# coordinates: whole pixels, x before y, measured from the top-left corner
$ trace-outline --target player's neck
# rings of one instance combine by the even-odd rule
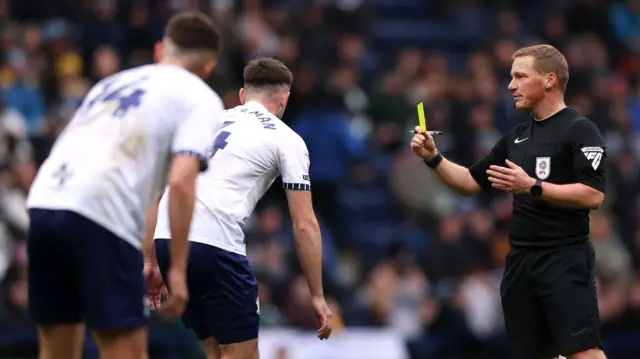
[[[533,110],[532,113],[534,120],[538,121],[542,121],[550,117],[556,113],[567,107],[563,99],[558,100],[556,99],[545,99],[538,104]]]
[[[192,68],[188,66],[185,62],[178,59],[170,58],[163,58],[159,63],[159,64],[164,65],[168,65],[180,67],[192,73],[201,78],[203,78],[202,74],[197,71],[197,69]]]
[[[247,98],[245,102],[245,104],[252,102],[257,103],[261,105],[267,109],[271,114],[276,115],[277,109],[277,105],[273,104],[273,102],[271,101],[267,101],[263,99],[257,98]]]

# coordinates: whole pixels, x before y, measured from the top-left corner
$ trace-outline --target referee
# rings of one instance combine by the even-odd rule
[[[505,135],[486,156],[468,169],[447,160],[437,150],[432,136],[428,133],[416,133],[411,144],[413,151],[452,189],[463,195],[471,195],[490,188],[514,193],[510,234],[510,247],[501,286],[501,295],[510,353],[513,359],[546,359],[563,355],[570,359],[604,359],[599,331],[599,316],[594,273],[595,252],[589,240],[589,210],[598,208],[604,200],[605,177],[603,161],[606,153],[603,140],[596,126],[564,103],[564,93],[569,78],[567,61],[556,48],[548,45],[539,45],[520,49],[514,53],[509,89],[513,94],[516,108],[533,113],[532,119],[518,125]]]

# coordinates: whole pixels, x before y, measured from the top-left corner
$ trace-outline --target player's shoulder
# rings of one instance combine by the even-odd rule
[[[134,75],[140,74],[147,73],[152,66],[153,65],[144,65],[126,69],[122,70],[110,75],[99,81],[99,83],[110,82],[116,79],[127,77],[136,76]]]
[[[201,78],[182,67],[169,65],[150,65],[155,67],[151,70],[156,73],[157,84],[153,85],[165,89],[168,95],[173,98],[180,101],[183,106],[202,106],[221,111],[224,107],[223,102],[219,95]]]
[[[146,66],[136,67],[137,68],[126,69],[115,73],[101,79],[94,84],[89,91],[89,94],[94,91],[100,91],[100,89],[106,86],[109,86],[121,81],[126,82],[129,78],[133,78],[135,74],[141,72],[141,68]]]
[[[176,97],[194,98],[201,96],[210,96],[215,94],[204,80],[187,70],[179,66],[164,64],[148,64],[124,70],[107,77],[96,84],[97,85],[116,82],[126,82],[130,80],[144,78],[145,82],[149,88],[158,92],[170,94]]]
[[[273,145],[280,149],[281,152],[296,151],[301,150],[306,151],[306,144],[302,137],[283,121],[275,116],[271,115],[273,119],[269,122],[273,125],[273,130],[268,131],[268,135],[269,141],[273,143]]]
[[[306,144],[303,138],[297,133],[289,126],[285,123],[279,120],[282,123],[281,128],[282,128],[281,133],[282,144],[290,147],[299,148],[306,148]]]
[[[286,124],[282,123],[277,132],[270,138],[271,147],[279,158],[302,158],[303,155],[309,162],[309,151],[303,138],[290,127]]]
[[[162,83],[162,79],[158,78],[155,72],[156,65],[150,64],[148,65],[143,65],[120,71],[105,78],[99,81],[96,86],[107,84],[122,83],[127,83],[132,81],[141,82],[144,78],[144,82],[149,83]]]
[[[148,74],[148,69],[150,65],[145,65],[138,67],[122,70],[99,80],[90,88],[85,97],[84,103],[91,102],[99,95],[111,89],[116,93],[120,90],[126,87],[130,87],[134,84],[139,85],[144,81],[148,82],[150,77]]]

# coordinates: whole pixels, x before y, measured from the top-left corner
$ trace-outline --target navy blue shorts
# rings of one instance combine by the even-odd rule
[[[32,317],[38,324],[53,325],[85,322],[88,328],[94,330],[117,330],[141,327],[147,325],[149,312],[146,296],[145,282],[142,275],[143,259],[140,251],[124,240],[92,221],[74,212],[63,210],[29,209],[30,225],[28,237],[28,250],[29,272],[28,278],[29,302],[29,310]]]
[[[258,338],[259,324],[258,283],[252,272],[251,266],[245,256],[226,251],[206,244],[190,242],[190,248],[187,273],[189,293],[189,301],[185,312],[182,317],[183,323],[195,332],[199,340],[207,339],[213,337],[219,344],[227,344],[238,343]],[[170,241],[166,239],[156,239],[155,244],[158,263],[162,273],[165,278],[170,265]]]

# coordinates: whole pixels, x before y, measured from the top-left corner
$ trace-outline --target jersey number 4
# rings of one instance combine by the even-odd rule
[[[216,137],[214,141],[212,153],[211,157],[215,156],[215,155],[219,150],[223,150],[227,145],[228,144],[227,140],[228,138],[231,134],[231,132],[227,131],[222,131]],[[226,121],[222,123],[222,128],[226,127],[235,122],[233,121]]]

